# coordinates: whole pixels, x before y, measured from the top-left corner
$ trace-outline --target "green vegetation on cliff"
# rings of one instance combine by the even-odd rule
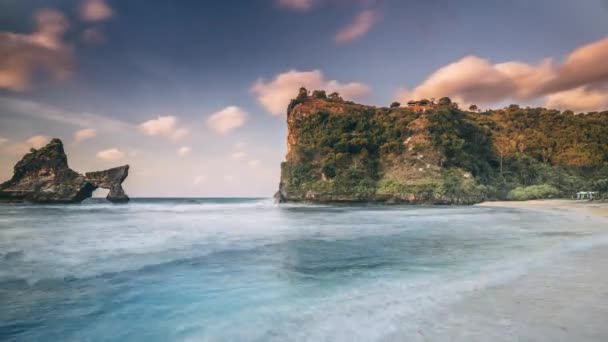
[[[608,191],[608,112],[581,114],[537,108],[523,108],[513,105],[505,109],[478,113],[475,105],[470,111],[462,111],[446,97],[436,102],[425,100],[410,103],[404,108],[395,103],[389,108],[378,108],[343,101],[337,93],[327,97],[324,91],[315,91],[311,97],[304,88],[288,108],[288,155],[283,164],[279,198],[288,201],[376,201],[422,203],[473,203],[486,199],[511,199],[569,197],[578,190]]]

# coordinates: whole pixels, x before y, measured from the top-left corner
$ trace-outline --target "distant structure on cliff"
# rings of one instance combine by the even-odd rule
[[[417,112],[423,112],[434,107],[436,105],[430,100],[425,99],[417,101],[412,100],[407,103],[408,107]]]

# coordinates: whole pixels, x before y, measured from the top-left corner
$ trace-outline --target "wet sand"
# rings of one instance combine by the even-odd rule
[[[608,218],[608,202],[604,201],[587,201],[565,200],[559,199],[557,200],[541,200],[519,201],[505,201],[485,202],[478,204],[478,206],[491,207],[499,207],[514,208],[536,210],[543,210],[558,211],[562,213],[569,212],[576,214],[590,215],[604,218]]]

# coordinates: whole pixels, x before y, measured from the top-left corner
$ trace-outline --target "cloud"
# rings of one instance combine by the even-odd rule
[[[589,101],[594,104],[589,107],[605,103],[599,99],[607,93],[598,89],[605,88],[608,81],[608,37],[599,41],[579,47],[567,55],[564,62],[560,64],[549,58],[542,61],[536,65],[515,61],[495,64],[488,60],[475,56],[468,56],[445,66],[432,73],[426,80],[411,91],[403,90],[397,96],[402,100],[449,96],[460,102],[490,104],[506,100],[527,101],[545,96],[547,104],[564,106],[571,105],[581,109],[583,101]],[[582,96],[577,101],[576,96]]]
[[[35,16],[37,25],[36,31],[29,34],[24,34],[0,31],[0,89],[15,91],[24,91],[30,89],[35,81],[41,81],[41,72],[46,77],[53,80],[65,80],[72,75],[75,63],[72,51],[62,40],[69,25],[64,15],[60,12],[48,9],[44,9],[37,12]]]
[[[50,141],[50,137],[43,135],[36,135],[26,140],[26,145],[27,145],[33,148],[38,149],[47,145]]]
[[[80,8],[80,16],[82,20],[89,22],[99,22],[107,20],[113,16],[113,11],[111,7],[107,4],[105,0],[87,0],[83,2]]]
[[[90,139],[96,136],[97,134],[97,130],[92,128],[85,128],[87,129],[82,129],[75,132],[74,137],[74,141],[77,143],[81,142],[85,140]]]
[[[558,109],[564,110],[568,109],[577,112],[582,112],[608,110],[608,90],[602,89],[595,89],[588,87],[579,87],[573,89],[554,93],[546,97],[545,106]]]
[[[180,128],[177,124],[178,120],[177,117],[169,115],[170,116],[160,116],[156,119],[149,120],[143,123],[138,126],[139,130],[146,134],[150,136],[159,136],[166,137],[171,139],[176,140],[180,139],[186,136],[190,133],[189,129],[185,128]]]
[[[248,161],[248,166],[251,168],[255,168],[259,166],[260,162],[259,160],[252,160]]]
[[[2,137],[0,137],[0,145],[3,145],[9,141],[9,139]]]
[[[191,147],[187,146],[182,146],[184,147],[180,147],[177,151],[177,154],[181,157],[183,157],[189,155],[191,152]]]
[[[568,55],[565,61],[559,68],[557,77],[550,84],[548,88],[549,91],[571,89],[583,85],[604,82],[608,81],[608,44],[608,36],[606,38],[583,46],[576,49]]]
[[[323,89],[329,92],[339,92],[344,98],[351,99],[357,99],[369,93],[369,87],[362,83],[356,82],[344,83],[334,80],[326,80],[324,75],[320,70],[304,71],[291,70],[284,73],[279,74],[271,81],[258,80],[253,86],[251,90],[257,97],[260,104],[274,115],[281,115],[285,112],[289,103],[297,94],[299,88],[303,86],[310,89]]]
[[[116,148],[105,149],[96,153],[97,158],[107,161],[116,161],[124,158],[125,157],[125,153]]]
[[[366,35],[379,20],[379,14],[374,10],[364,10],[357,15],[351,23],[342,29],[336,34],[334,38],[337,43],[342,44],[349,43],[359,39]]]
[[[41,120],[49,121],[86,128],[93,126],[112,131],[130,129],[131,125],[122,121],[90,113],[78,113],[66,111],[46,104],[32,101],[16,99],[7,97],[0,97],[0,107],[9,112],[14,112],[17,114]]]
[[[277,0],[276,2],[280,7],[291,10],[298,11],[307,11],[311,9],[315,3],[315,0]]]
[[[207,120],[207,126],[215,132],[222,135],[226,134],[244,125],[247,119],[248,113],[244,111],[238,107],[234,106],[230,106],[211,115]]]
[[[203,174],[196,176],[193,183],[195,184],[193,185],[199,185],[207,180],[207,175]]]
[[[38,149],[47,145],[51,141],[50,137],[43,135],[37,135],[29,138],[25,141],[20,143],[15,143],[5,147],[5,151],[11,154],[22,155],[28,152],[31,148]]]

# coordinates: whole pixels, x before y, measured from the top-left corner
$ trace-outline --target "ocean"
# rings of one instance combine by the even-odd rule
[[[604,222],[589,216],[567,212],[479,207],[454,207],[311,205],[275,205],[271,199],[135,199],[126,205],[114,205],[95,198],[78,205],[0,205],[0,341],[418,341],[607,340],[608,294],[606,285],[608,233]]]

